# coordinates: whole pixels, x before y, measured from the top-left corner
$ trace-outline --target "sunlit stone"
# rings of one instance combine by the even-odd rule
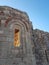
[[[4,24],[6,20],[1,20],[1,23]]]
[[[3,30],[0,30],[0,34],[3,34]]]

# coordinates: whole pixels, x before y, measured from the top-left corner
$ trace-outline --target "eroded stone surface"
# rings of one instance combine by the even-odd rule
[[[48,65],[49,63],[49,33],[39,30],[35,29],[37,30],[33,30],[32,23],[31,23],[27,14],[28,13],[23,12],[13,8],[5,6],[0,6],[0,65]],[[20,46],[19,47],[15,47],[14,44],[14,33],[15,29],[18,29],[20,32]]]
[[[31,36],[30,32],[32,32],[32,26],[28,16],[26,13],[12,8],[10,7],[4,6],[0,6],[0,65],[21,65],[19,64],[24,65],[30,65],[28,64],[33,65],[35,64],[31,62],[33,62],[32,59],[33,59],[32,54],[31,40]],[[14,45],[14,32],[16,29],[19,30],[20,34],[19,38],[20,36],[20,46],[19,47],[15,46]]]
[[[34,51],[35,49],[34,53],[36,58],[36,64],[39,65],[48,65],[49,61],[49,33],[47,32],[45,32],[37,29],[33,31],[34,35],[33,34],[34,41],[33,39],[34,43]]]

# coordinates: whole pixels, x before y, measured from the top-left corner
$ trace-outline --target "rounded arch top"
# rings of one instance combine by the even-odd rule
[[[12,19],[16,20],[20,20],[26,27],[29,31],[30,28],[28,27],[31,27],[31,23],[28,16],[26,12],[23,12],[19,10],[15,9],[11,7],[5,6],[0,6],[0,15],[2,15],[2,17],[0,17],[0,26],[3,22],[5,27],[7,26],[9,22],[11,22]]]

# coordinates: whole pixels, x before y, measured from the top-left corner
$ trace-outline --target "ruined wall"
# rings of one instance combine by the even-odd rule
[[[36,30],[38,29],[34,30],[33,29],[32,24],[30,20],[29,19],[28,14],[27,16],[26,12],[23,12],[13,8],[6,6],[0,6],[0,65],[48,65],[49,63],[49,33],[41,31],[42,30]],[[18,29],[20,33],[19,38],[20,36],[19,42],[20,40],[20,46],[19,47],[15,46],[14,45],[14,41],[15,37],[14,39],[15,33],[14,35],[15,28],[17,31]]]
[[[32,53],[32,45],[31,47],[32,40],[31,42],[32,35],[31,37],[32,33],[32,26],[30,21],[28,15],[24,12],[14,9],[10,7],[4,6],[0,6],[0,65],[35,65],[34,60],[34,58],[32,57],[34,57]],[[19,30],[20,34],[20,46],[19,47],[15,47],[14,44],[14,33],[15,29]]]
[[[36,64],[39,65],[49,65],[49,33],[47,32],[45,32],[41,30],[35,29],[37,30],[33,30],[33,34],[34,32],[33,36],[34,48],[33,47],[34,51],[33,49],[35,56],[36,60]]]

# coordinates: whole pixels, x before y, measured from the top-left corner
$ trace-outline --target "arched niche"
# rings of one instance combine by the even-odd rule
[[[11,40],[11,43],[8,43],[8,46],[9,46],[9,52],[10,54],[12,53],[14,55],[16,54],[17,57],[22,57],[22,54],[23,56],[26,55],[26,52],[27,52],[26,44],[27,44],[26,38],[27,38],[27,34],[26,33],[27,33],[27,30],[25,24],[21,21],[20,20],[14,20],[9,22],[7,27],[10,32],[10,35],[12,40]],[[19,34],[20,36],[19,36],[19,39],[20,41],[19,42],[20,42],[20,46],[18,47],[16,46],[16,47],[13,45],[14,44],[14,35],[16,34],[14,32],[15,32],[15,30],[19,30]],[[15,51],[15,54],[14,54],[14,51]],[[19,53],[17,54],[17,52]],[[18,55],[18,56],[17,55]]]

